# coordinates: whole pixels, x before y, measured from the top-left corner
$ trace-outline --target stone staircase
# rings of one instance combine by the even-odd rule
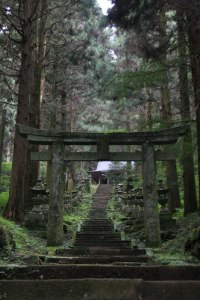
[[[131,248],[130,242],[125,241],[121,241],[119,233],[115,233],[112,222],[106,218],[106,207],[111,186],[107,186],[100,186],[94,197],[94,199],[88,220],[84,223],[81,230],[78,234],[73,249],[57,250],[57,257],[46,257],[47,264],[37,266],[7,267],[0,266],[0,299],[11,300],[118,300],[200,300],[200,266],[155,266],[150,264],[146,255],[145,249]]]
[[[139,249],[135,245],[132,249],[130,241],[122,241],[120,233],[114,231],[114,226],[110,219],[107,218],[106,210],[110,194],[112,189],[112,185],[100,185],[98,188],[93,200],[90,212],[88,218],[83,225],[80,232],[77,233],[73,249],[59,250],[56,252],[59,257],[47,258],[47,262],[70,263],[89,263],[98,264],[129,263],[146,263],[148,259],[145,249]]]

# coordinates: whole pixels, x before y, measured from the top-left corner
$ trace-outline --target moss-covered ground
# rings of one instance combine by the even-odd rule
[[[147,249],[147,252],[152,258],[153,263],[158,264],[181,265],[189,264],[193,263],[196,264],[200,264],[200,260],[191,255],[191,253],[185,250],[185,244],[189,237],[192,236],[194,231],[198,228],[200,228],[200,214],[196,213],[190,214],[186,217],[183,216],[183,209],[179,209],[173,214],[173,218],[176,219],[177,229],[175,237],[167,241],[162,241],[160,248],[156,249]],[[124,232],[125,225],[124,220],[126,220],[126,215],[118,210],[115,204],[115,197],[112,197],[108,208],[108,212],[109,216],[113,219],[117,228],[123,230],[123,237],[126,239],[132,239],[133,244],[137,244],[142,247],[146,246],[145,245],[144,240],[144,235],[145,235],[143,226],[138,225],[137,229],[134,225],[134,230],[130,230],[130,232]]]
[[[189,214],[189,215],[183,218],[180,210],[174,217],[177,217],[177,232],[176,237],[168,241],[162,243],[160,248],[153,251],[153,257],[155,262],[164,264],[181,265],[194,263],[195,264],[200,264],[200,260],[191,255],[189,251],[185,251],[185,244],[189,237],[191,237],[196,228],[200,227],[200,214],[198,213]]]
[[[15,243],[15,247],[13,249],[13,245],[4,250],[5,251],[0,250],[0,265],[14,264],[39,263],[39,256],[47,254],[54,254],[55,248],[46,246],[46,239],[40,237],[32,231],[27,230],[24,226],[3,218],[2,214],[8,199],[8,192],[2,192],[0,195],[0,228],[4,228],[9,231],[12,235]],[[92,198],[92,194],[96,191],[97,186],[92,186],[91,193],[83,194],[83,198],[79,206],[75,209],[73,213],[64,215],[64,223],[67,227],[67,232],[64,239],[63,246],[61,247],[69,247],[72,245],[75,234],[82,221],[86,218],[89,210]]]
[[[5,229],[10,231],[13,236],[15,244],[14,248],[10,247],[4,251],[0,252],[0,264],[2,265],[13,263],[15,264],[22,263],[24,257],[28,257],[33,256],[37,257],[38,255],[42,255],[46,253],[46,242],[45,240],[34,235],[25,228],[11,221],[7,220],[1,216],[0,219],[0,227],[2,227],[7,228]]]

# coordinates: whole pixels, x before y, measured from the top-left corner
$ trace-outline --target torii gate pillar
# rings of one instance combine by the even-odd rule
[[[143,145],[143,182],[144,204],[144,216],[145,234],[145,238],[146,242],[145,243],[147,247],[159,247],[160,243],[160,225],[159,221],[158,202],[157,184],[156,179],[156,171],[155,156],[154,147],[153,143],[149,142],[145,142]]]
[[[62,245],[63,239],[63,203],[64,181],[64,143],[53,143],[52,146],[51,168],[50,181],[50,193],[49,206],[48,223],[47,242],[47,246],[58,246]]]

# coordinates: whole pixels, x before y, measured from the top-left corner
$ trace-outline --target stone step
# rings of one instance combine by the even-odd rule
[[[122,263],[125,265],[128,263],[144,263],[148,262],[149,258],[144,255],[136,256],[131,255],[127,256],[121,255],[116,256],[115,255],[111,256],[74,256],[72,257],[68,256],[69,257],[61,256],[50,256],[52,257],[45,256],[42,260],[46,263],[66,264],[113,264]]]
[[[136,247],[133,249],[114,248],[98,247],[75,247],[77,248],[67,249],[60,249],[56,250],[56,254],[60,256],[60,255],[64,256],[68,256],[85,255],[83,256],[91,255],[95,255],[100,256],[98,255],[104,256],[113,255],[117,256],[122,255],[122,256],[133,255],[146,255],[146,250],[144,249],[139,249]]]
[[[111,231],[114,232],[114,227],[110,225],[105,226],[107,225],[84,225],[82,226],[81,227],[81,231],[89,230],[90,231],[105,231],[103,232],[109,231],[107,232]]]
[[[108,229],[110,228],[114,229],[114,226],[110,224],[104,224],[98,223],[100,224],[93,222],[95,223],[87,223],[83,224],[81,228],[90,228],[88,227],[94,228],[92,227],[97,228],[104,228]]]
[[[85,236],[90,237],[88,236],[95,237],[120,237],[120,233],[117,233],[113,231],[90,231],[84,232],[86,231],[81,231],[77,233],[76,236],[77,237],[83,237]]]
[[[96,239],[95,241],[94,239],[94,245],[97,244],[101,243],[103,244],[107,243],[112,246],[118,245],[123,246],[123,245],[128,246],[130,247],[131,243],[130,241],[120,240],[119,241],[114,239],[102,240],[104,239],[100,240]],[[83,242],[86,243],[91,243],[90,240],[86,241],[88,240],[84,241]],[[81,238],[79,241],[80,242],[82,242],[82,240]],[[76,244],[76,241],[75,242]]]
[[[84,225],[106,225],[113,226],[113,223],[112,222],[107,220],[106,222],[103,218],[94,219],[92,218],[84,222]]]
[[[102,217],[103,218],[92,218],[85,220],[84,224],[94,224],[92,223],[98,224],[113,225],[112,221],[108,219],[106,219]]]
[[[0,281],[0,286],[1,294],[6,296],[2,299],[11,300],[15,300],[17,299],[24,300],[81,300],[85,299],[90,300],[100,300],[104,299],[111,300],[132,300],[137,299],[137,290],[140,284],[140,280],[122,279],[76,279],[72,280],[38,280],[4,281]]]
[[[74,246],[81,243],[82,244],[91,246],[95,245],[93,246],[101,245],[99,246],[104,245],[104,246],[107,245],[109,246],[107,247],[111,246],[112,248],[115,247],[122,247],[126,246],[127,247],[131,247],[131,243],[130,241],[126,241],[118,240],[113,239],[109,241],[108,239],[104,240],[105,239],[99,240],[90,240],[92,241],[88,240],[89,241],[85,240],[79,239],[77,243],[76,242],[75,240]]]
[[[90,228],[92,229],[93,227],[93,230],[97,230],[98,232],[98,229],[104,229],[101,231],[110,230],[114,231],[114,227],[113,225],[99,224],[100,225],[96,224],[85,224],[81,226],[82,231],[84,229]]]
[[[93,214],[89,214],[88,217],[89,218],[95,219],[96,218],[102,218],[102,220],[105,216],[105,214],[101,213],[91,213]]]
[[[9,300],[36,300],[81,300],[85,299],[90,300],[139,300],[137,299],[147,300],[200,300],[200,281],[144,281],[140,279],[95,279],[79,279],[57,280],[6,280],[0,281],[0,290],[3,297],[2,299]]]
[[[74,243],[74,247],[79,247],[77,246],[86,247],[97,247],[116,248],[131,249],[130,244],[124,244],[117,241],[116,242],[115,244],[114,242],[110,243],[105,241],[103,242],[104,241],[97,242],[93,242],[87,241],[89,242],[83,241],[78,241]]]
[[[103,220],[102,218],[98,219],[98,218],[94,220],[91,219],[86,221],[87,222],[103,222],[112,224],[112,221],[109,219],[105,217]]]
[[[114,228],[113,224],[108,223],[92,222],[91,223],[89,222],[85,223],[81,226],[84,227],[90,227],[94,226],[95,227],[99,227],[97,226],[104,228]]]
[[[97,226],[108,227],[112,227],[114,228],[113,224],[111,222],[107,222],[101,221],[98,219],[98,221],[93,220],[84,222],[82,226]]]
[[[22,280],[35,280],[39,279],[42,283],[43,280],[52,279],[50,280],[59,279],[66,279],[99,278],[116,278],[133,279],[140,278],[146,281],[196,281],[196,282],[200,281],[200,265],[194,266],[190,265],[186,266],[134,266],[104,265],[87,264],[85,265],[80,264],[62,265],[58,265],[42,265],[24,266],[0,267],[0,280],[11,280],[15,279]],[[187,300],[193,300],[192,297]],[[175,300],[175,298],[170,299]]]
[[[113,239],[106,238],[108,239],[102,238],[97,239],[99,240],[92,238],[77,238],[75,244],[76,245],[81,243],[81,244],[85,243],[83,244],[88,244],[92,245],[92,242],[95,246],[96,244],[101,245],[106,245],[104,244],[115,245],[117,243],[119,245],[121,245],[121,239],[117,238],[111,238]]]
[[[88,240],[86,239],[93,240],[108,240],[112,241],[113,240],[117,240],[121,241],[121,237],[118,235],[110,234],[112,235],[107,235],[107,237],[104,233],[103,235],[101,234],[91,234],[93,235],[85,233],[84,234],[80,234],[76,235],[76,239],[83,239]]]
[[[94,234],[98,234],[98,232],[102,233],[102,232],[110,234],[115,234],[115,230],[114,232],[113,228],[97,227],[93,228],[95,227],[84,227],[83,229],[82,227],[80,233],[84,233],[93,232]]]

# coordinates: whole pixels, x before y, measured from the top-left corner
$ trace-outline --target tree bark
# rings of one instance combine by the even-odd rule
[[[175,160],[173,161],[168,161],[165,163],[166,169],[166,173],[167,183],[169,190],[169,196],[168,205],[171,212],[174,212],[175,208],[179,208],[180,206],[180,198],[178,184],[178,178],[177,173],[176,162]],[[162,108],[161,117],[164,122],[166,122],[165,127],[170,127],[171,117],[171,111],[170,98],[168,84],[168,78],[166,72],[167,71],[164,71],[163,78],[163,82],[161,86],[161,104]]]
[[[1,181],[2,167],[3,157],[4,141],[5,132],[6,120],[6,113],[5,108],[4,110],[1,106],[3,105],[0,105],[1,109],[0,110],[1,116],[0,133],[0,189],[1,187]]]
[[[189,91],[188,80],[187,57],[187,48],[185,21],[184,15],[184,11],[180,9],[177,9],[177,19],[178,41],[179,63],[179,79],[180,101],[181,106],[180,110],[181,116],[181,120],[186,123],[190,122],[190,110]],[[190,130],[183,138],[182,144],[183,146],[182,154],[183,174],[184,201],[184,215],[186,215],[197,210],[197,206],[196,191],[195,182],[194,165],[193,158],[192,139],[192,135]]]
[[[171,212],[173,212],[175,209],[180,207],[180,199],[178,183],[178,178],[177,173],[176,162],[175,160],[173,161],[168,161],[165,163],[166,167],[166,171],[167,183],[169,190],[169,196],[168,205]],[[163,70],[161,88],[161,108],[162,106],[161,114],[161,118],[164,123],[165,128],[171,126],[172,117],[171,108],[170,98],[169,87],[167,70]],[[161,35],[164,39],[165,38],[166,34],[166,24],[165,9],[163,6],[163,9],[160,14],[160,27]],[[166,50],[161,59],[164,67],[166,65],[167,57],[167,50]]]
[[[21,45],[22,49],[21,59],[21,63],[19,79],[18,104],[16,122],[23,125],[28,125],[29,117],[29,106],[31,98],[31,84],[33,68],[33,23],[34,5],[33,1],[29,0],[24,0],[22,4],[23,23],[23,36]],[[24,193],[25,173],[26,169],[27,147],[27,142],[16,133],[14,141],[14,149],[12,170],[11,179],[9,198],[8,203],[4,212],[4,216],[19,222],[23,221],[24,211]]]
[[[189,41],[190,63],[192,75],[192,76],[194,95],[194,100],[196,112],[196,122],[197,142],[198,164],[198,168],[199,190],[199,202],[200,200],[200,13],[199,0],[194,0],[196,1],[192,1],[191,5],[189,7],[186,11],[187,16],[188,36]]]
[[[38,9],[37,17],[34,23],[35,30],[34,35],[34,43],[37,47],[34,49],[33,62],[33,72],[31,96],[30,106],[29,113],[29,126],[35,128],[40,128],[40,116],[42,97],[43,93],[42,88],[42,84],[44,80],[44,64],[46,48],[45,42],[46,40],[46,33],[45,29],[47,18],[47,0],[42,0],[40,5]],[[26,173],[25,188],[25,209],[29,209],[31,207],[30,198],[31,194],[29,188],[34,186],[38,177],[39,171],[39,162],[33,162],[30,158],[31,152],[35,152],[39,151],[39,146],[30,144],[29,143],[27,151]]]

